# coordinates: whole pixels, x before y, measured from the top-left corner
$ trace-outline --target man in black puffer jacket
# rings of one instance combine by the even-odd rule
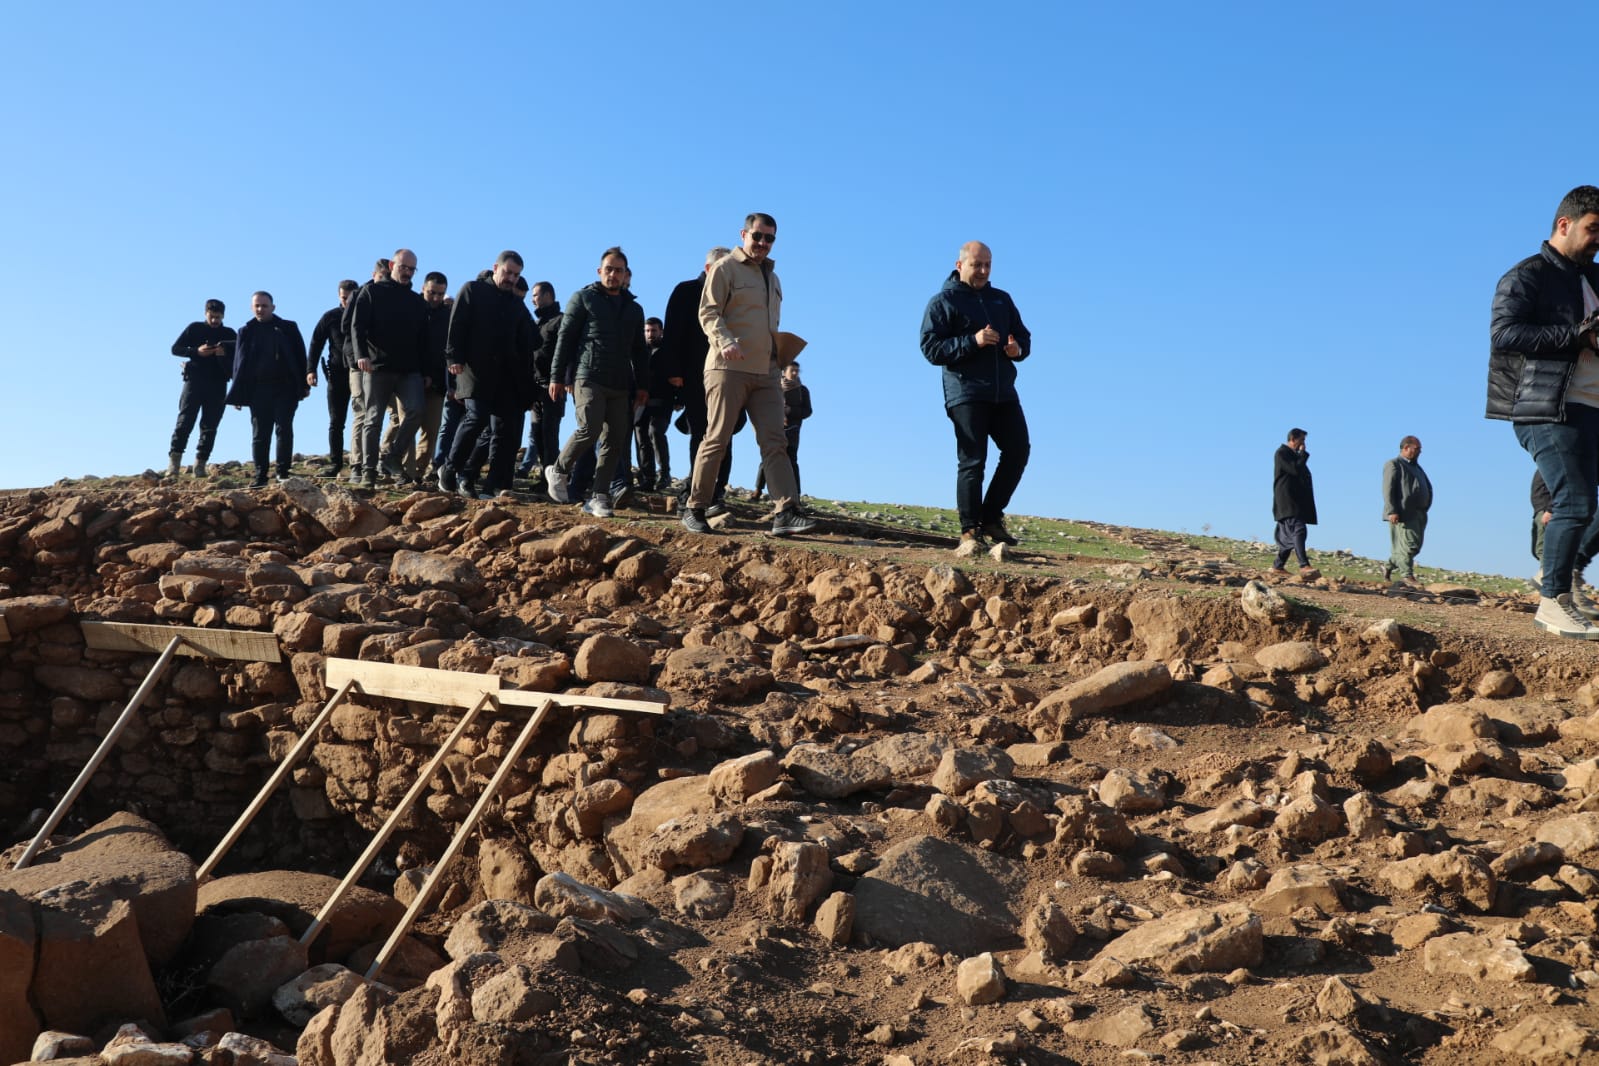
[[[1568,192],[1558,207],[1552,233],[1537,254],[1519,262],[1500,279],[1493,299],[1490,332],[1491,345],[1486,416],[1511,421],[1517,440],[1531,455],[1553,498],[1552,517],[1546,526],[1540,604],[1534,619],[1536,627],[1566,637],[1599,641],[1599,608],[1581,590],[1583,566],[1599,551],[1599,522],[1596,518],[1596,471],[1599,467],[1599,269],[1594,262],[1599,246],[1599,186],[1581,186]]]
[[[642,309],[625,286],[628,272],[626,256],[618,246],[603,252],[597,281],[573,294],[564,313],[550,373],[549,395],[555,400],[565,390],[566,371],[576,368],[572,390],[578,427],[546,474],[550,497],[558,503],[573,502],[567,494],[574,461],[600,441],[594,486],[609,488],[618,461],[627,462],[633,410],[647,402],[648,358]],[[595,491],[584,510],[596,517],[610,517],[612,510],[609,492]]]
[[[1008,293],[989,285],[992,262],[991,250],[979,241],[963,244],[955,267],[939,292],[928,303],[921,326],[921,348],[928,361],[941,367],[946,411],[954,426],[958,453],[957,502],[963,541],[982,543],[985,537],[1013,545],[1017,543],[1004,526],[1003,514],[1020,480],[1030,455],[1030,441],[1026,421],[1015,386],[1016,364],[1030,354],[1031,336]],[[999,446],[1000,458],[986,493],[982,485],[989,438]]]

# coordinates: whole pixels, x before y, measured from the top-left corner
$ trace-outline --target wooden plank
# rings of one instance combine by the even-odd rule
[[[473,706],[485,693],[492,693],[502,706],[535,708],[552,699],[558,706],[652,714],[665,714],[666,705],[658,702],[574,694],[558,694],[499,688],[501,680],[497,675],[334,658],[326,660],[325,682],[331,689],[353,679],[365,695],[465,707]]]
[[[87,646],[92,649],[140,652],[159,652],[175,637],[183,638],[177,654],[195,657],[206,657],[277,663],[283,659],[275,634],[268,632],[96,621],[82,621],[81,626]]]
[[[355,681],[362,693],[367,695],[471,708],[485,693],[497,693],[500,682],[499,676],[338,658],[326,660],[326,684],[334,689],[349,680]]]

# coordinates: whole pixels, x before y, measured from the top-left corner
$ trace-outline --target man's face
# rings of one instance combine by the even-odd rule
[[[429,281],[424,283],[421,292],[423,299],[429,306],[436,307],[442,305],[446,295],[445,286],[442,282]]]
[[[208,309],[204,313],[204,319],[208,326],[217,327],[221,325],[224,316],[222,312]]]
[[[252,314],[257,322],[264,322],[272,316],[274,309],[274,304],[264,296],[258,294],[252,297],[251,306]]]
[[[613,254],[605,257],[597,272],[603,288],[609,293],[619,293],[625,283],[628,273],[628,269],[620,257]]]
[[[353,296],[353,290],[348,290],[341,288],[338,291],[339,306],[342,308],[347,307],[349,299]]]
[[[662,327],[654,323],[646,323],[644,329],[644,333],[647,344],[651,347],[658,347],[661,341],[663,334]]]
[[[959,279],[970,287],[977,289],[985,287],[988,283],[992,267],[991,253],[985,246],[974,249],[963,250],[957,265]]]
[[[769,226],[763,223],[757,222],[751,227],[741,231],[742,247],[746,256],[758,263],[767,258],[776,236],[775,226]]]
[[[1305,449],[1305,444],[1306,438],[1302,437],[1290,439],[1287,443],[1289,447],[1294,451],[1302,453]]]
[[[791,364],[783,368],[782,373],[782,378],[786,381],[795,382],[799,381],[800,375],[799,365]]]
[[[522,267],[514,262],[508,260],[497,263],[494,268],[493,275],[494,284],[500,289],[506,291],[513,291],[515,283],[521,274]]]
[[[541,286],[535,288],[533,292],[533,304],[536,309],[541,309],[554,303],[554,299],[553,292],[549,289]]]
[[[1556,233],[1550,242],[1567,258],[1583,263],[1592,263],[1599,252],[1599,214],[1589,213],[1574,220],[1563,217],[1557,220]]]
[[[397,257],[391,261],[391,278],[399,284],[409,287],[413,280],[417,267],[417,261],[414,255],[407,253]]]
[[[1421,452],[1421,446],[1418,442],[1406,445],[1400,449],[1400,454],[1408,460],[1415,461]]]

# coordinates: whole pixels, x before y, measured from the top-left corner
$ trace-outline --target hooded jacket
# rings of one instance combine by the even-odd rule
[[[1539,254],[1520,261],[1500,279],[1492,303],[1486,417],[1521,423],[1564,422],[1565,398],[1578,358],[1584,349],[1579,326],[1584,317],[1583,278],[1599,293],[1599,264],[1579,264],[1559,253],[1545,240]]]
[[[303,399],[309,392],[306,376],[306,346],[296,323],[274,315],[263,322],[251,318],[238,330],[231,386],[225,402],[243,407],[268,396],[290,395]]]
[[[649,356],[643,332],[644,315],[633,294],[625,288],[613,296],[597,281],[579,290],[570,297],[562,321],[551,367],[551,380],[564,381],[567,370],[575,366],[575,381],[608,388],[648,390]]]
[[[1019,403],[1015,385],[1018,361],[1029,356],[1031,335],[1008,293],[989,285],[976,289],[960,280],[958,271],[953,270],[938,293],[927,303],[919,335],[922,352],[929,362],[943,369],[942,381],[946,409],[973,402],[1000,403]],[[978,346],[975,335],[986,326],[992,326],[1001,338],[999,344]],[[1006,356],[1003,349],[1009,336],[1014,336],[1021,350],[1017,360]]]

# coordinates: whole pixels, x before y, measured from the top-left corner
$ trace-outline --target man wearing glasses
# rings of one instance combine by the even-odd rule
[[[753,425],[775,511],[771,534],[781,538],[813,529],[815,522],[800,511],[794,470],[787,453],[782,392],[777,352],[782,290],[768,254],[776,237],[776,221],[766,213],[751,213],[745,220],[740,247],[708,267],[699,305],[699,322],[710,343],[703,374],[707,415],[707,430],[693,464],[692,485],[682,520],[684,527],[699,534],[712,532],[705,514],[740,411],[746,411]]]
[[[390,259],[390,279],[360,289],[355,298],[350,333],[357,367],[364,374],[365,404],[361,426],[364,468],[359,487],[375,491],[380,461],[384,471],[398,481],[407,479],[402,457],[414,448],[416,435],[421,424],[425,399],[421,372],[429,340],[427,304],[412,287],[418,259],[412,251],[401,248]],[[399,409],[390,452],[381,452],[382,424],[390,404],[396,400]]]

